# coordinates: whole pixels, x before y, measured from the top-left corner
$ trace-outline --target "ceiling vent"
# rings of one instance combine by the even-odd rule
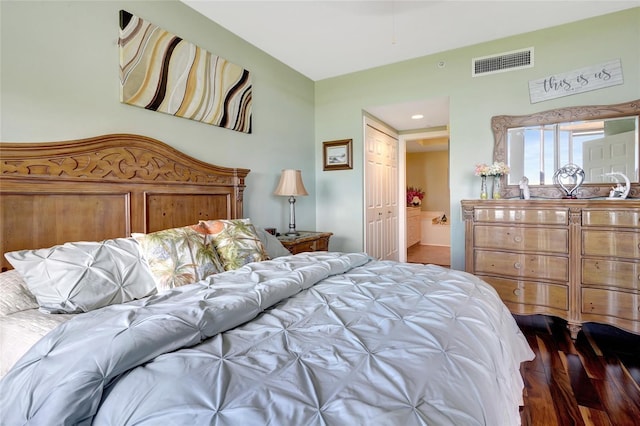
[[[530,48],[477,58],[472,59],[472,77],[509,71],[520,69],[533,67],[534,51],[533,47]]]

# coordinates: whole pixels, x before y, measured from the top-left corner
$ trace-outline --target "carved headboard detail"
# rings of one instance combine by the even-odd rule
[[[155,139],[131,134],[112,134],[85,139],[46,143],[0,143],[0,249],[2,254],[8,251],[46,247],[70,241],[93,241],[128,236],[133,232],[149,232],[196,223],[200,220],[243,217],[243,193],[248,169],[215,166],[193,158]],[[3,270],[11,266],[2,256],[1,265]]]

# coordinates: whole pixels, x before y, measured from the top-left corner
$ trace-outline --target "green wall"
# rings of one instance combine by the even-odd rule
[[[0,141],[29,142],[75,139],[109,133],[130,132],[155,137],[199,159],[219,165],[251,169],[245,194],[245,213],[258,225],[285,229],[288,221],[288,205],[285,197],[272,196],[281,168],[301,168],[309,196],[299,198],[295,208],[298,228],[332,231],[331,250],[356,251],[363,250],[363,108],[446,96],[450,97],[450,177],[453,268],[464,267],[464,231],[460,215],[460,199],[477,198],[479,183],[473,173],[475,162],[491,162],[493,139],[489,123],[491,115],[522,114],[570,105],[613,103],[640,98],[640,8],[373,69],[315,83],[177,1],[0,1]],[[118,11],[123,8],[253,72],[253,134],[244,134],[119,103]],[[529,102],[527,81],[616,59],[623,61],[624,85],[533,104]],[[529,47],[535,47],[535,68],[471,78],[471,58]],[[354,170],[322,172],[322,141],[348,138],[354,141]],[[447,64],[443,69],[437,65],[441,60]]]
[[[640,98],[640,7],[617,13],[455,50],[316,82],[315,89],[315,122],[316,158],[321,159],[322,140],[353,138],[354,167],[351,171],[323,172],[319,160],[316,169],[317,211],[317,229],[330,230],[342,237],[342,250],[363,250],[363,108],[447,96],[450,100],[450,172],[452,247],[452,268],[464,269],[464,227],[461,216],[460,200],[478,198],[479,182],[473,173],[476,162],[492,162],[493,142],[490,120],[493,115],[510,114],[517,115],[574,105],[616,103]],[[533,104],[529,102],[528,82],[550,75],[567,72],[617,58],[621,59],[625,84]],[[501,53],[529,47],[535,48],[535,67],[526,69],[477,77],[471,77],[471,58]],[[437,67],[440,60],[447,65],[443,68]]]
[[[4,1],[0,2],[1,75],[0,85],[0,141],[31,142],[75,139],[110,133],[135,133],[157,138],[188,154],[204,161],[224,166],[250,168],[251,172],[246,181],[245,214],[260,226],[274,226],[281,230],[287,227],[289,210],[287,198],[273,195],[282,168],[300,168],[310,197],[301,197],[296,204],[298,229],[313,229],[315,225],[314,83],[176,0],[166,1]],[[145,19],[250,71],[253,79],[253,134],[246,134],[119,103],[118,12],[121,8]]]

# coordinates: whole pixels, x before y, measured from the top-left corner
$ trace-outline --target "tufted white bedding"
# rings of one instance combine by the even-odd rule
[[[315,252],[250,264],[238,270],[211,276],[206,280],[136,302],[112,306],[74,317],[36,344],[0,382],[0,410],[9,424],[136,424],[299,425],[314,424],[345,425],[518,425],[523,383],[519,371],[520,363],[534,356],[505,306],[491,287],[472,275],[439,267],[371,260],[365,255]]]
[[[25,352],[44,336],[53,329],[70,318],[71,314],[52,315],[43,313],[35,309],[27,310],[16,312],[6,316],[0,316],[0,377],[4,376],[6,373]]]
[[[69,319],[72,315],[50,315],[40,312],[35,297],[30,293],[24,280],[16,269],[0,273],[0,378],[4,376],[7,372],[23,354],[41,338],[58,325]]]

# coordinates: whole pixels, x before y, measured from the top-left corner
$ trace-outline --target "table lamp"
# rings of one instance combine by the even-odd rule
[[[295,196],[299,196],[308,195],[303,183],[300,170],[287,169],[282,170],[279,183],[274,193],[276,195],[289,197],[290,211],[289,231],[285,234],[288,236],[295,236],[299,235],[295,228]]]

